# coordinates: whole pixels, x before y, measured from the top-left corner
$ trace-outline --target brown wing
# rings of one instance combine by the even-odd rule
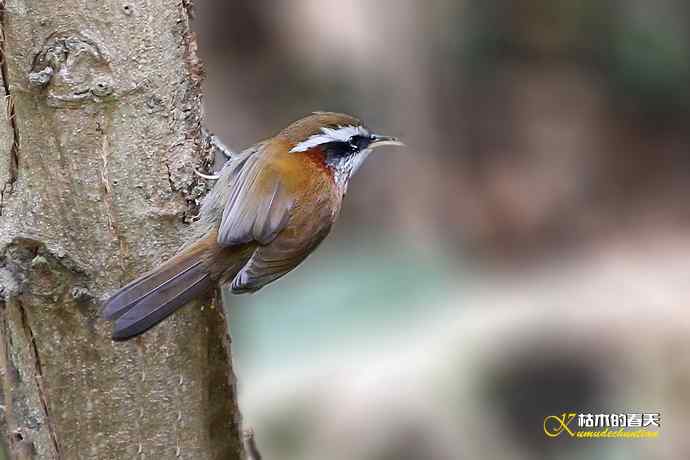
[[[286,225],[288,221],[293,202],[283,185],[283,179],[279,173],[268,166],[268,155],[262,149],[242,161],[231,173],[229,188],[229,195],[223,212],[218,234],[218,243],[222,246],[232,246],[255,241],[263,245],[270,243]]]
[[[233,280],[231,287],[233,293],[254,292],[269,283],[283,276],[300,264],[323,240],[330,230],[330,224],[315,233],[302,234],[285,229],[270,245],[257,248],[248,262],[238,273]]]
[[[337,192],[329,175],[325,174],[322,168],[304,155],[291,154],[283,145],[265,144],[233,167],[228,185],[227,203],[223,211],[218,236],[219,244],[226,247],[255,241],[258,245],[247,262],[233,278],[232,289],[236,293],[254,291],[284,275],[302,262],[318,245],[328,233],[339,208],[342,195]]]
[[[257,247],[249,260],[233,279],[232,291],[236,293],[255,291],[286,274],[300,264],[321,242],[329,232],[340,209],[342,194],[334,186],[332,179],[318,165],[302,155],[289,154],[272,163],[281,173],[287,189],[295,199],[288,223],[270,244]]]

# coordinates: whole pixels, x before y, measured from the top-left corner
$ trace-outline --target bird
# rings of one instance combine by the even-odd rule
[[[208,298],[219,285],[228,287],[233,294],[252,293],[282,277],[302,263],[326,237],[338,217],[350,180],[373,151],[381,146],[405,146],[398,138],[373,133],[358,119],[350,115],[332,112],[315,112],[294,122],[274,136],[257,143],[229,159],[215,178],[217,182],[202,201],[198,219],[191,225],[189,237],[174,256],[116,291],[104,302],[101,317],[113,323],[112,339],[116,341],[128,340],[147,331],[193,300]]]

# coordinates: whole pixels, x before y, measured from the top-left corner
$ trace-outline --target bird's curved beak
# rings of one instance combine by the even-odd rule
[[[373,134],[371,136],[372,140],[369,145],[369,148],[373,149],[378,147],[385,146],[405,146],[405,144],[396,138],[394,137],[385,136],[381,135]]]

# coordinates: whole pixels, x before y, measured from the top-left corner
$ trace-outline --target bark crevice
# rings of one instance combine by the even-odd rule
[[[5,7],[4,0],[0,0],[0,79],[4,88],[5,98],[5,105],[6,115],[11,128],[12,140],[10,150],[8,157],[8,176],[4,181],[0,189],[0,216],[3,215],[4,204],[7,196],[12,193],[17,177],[19,165],[19,133],[16,118],[15,106],[8,79],[7,63],[5,50],[6,46],[5,33]]]
[[[50,411],[48,405],[48,400],[43,383],[44,374],[41,359],[37,345],[35,335],[27,316],[27,312],[20,299],[16,298],[14,302],[18,309],[22,328],[23,329],[28,343],[31,349],[31,355],[33,359],[34,368],[32,373],[38,393],[43,413],[43,417],[57,460],[61,459],[62,457],[57,434],[51,420]]]
[[[121,271],[120,281],[124,283],[127,272],[128,245],[126,240],[119,229],[113,205],[113,191],[109,175],[110,143],[109,135],[110,127],[110,117],[107,110],[96,123],[96,129],[101,137],[101,142],[100,157],[101,161],[100,178],[102,185],[102,195],[108,227],[111,233],[118,243],[119,253],[119,264]]]
[[[177,188],[174,183],[169,163],[166,158],[165,160],[164,158],[163,163],[165,167],[170,190],[172,193],[176,193],[178,191]]]

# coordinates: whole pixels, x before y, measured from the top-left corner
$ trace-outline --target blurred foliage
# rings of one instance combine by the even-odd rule
[[[452,276],[444,257],[440,254],[432,254],[411,250],[401,252],[402,242],[390,241],[376,243],[371,241],[343,240],[328,242],[299,269],[277,283],[262,290],[261,295],[227,299],[232,309],[231,315],[244,326],[232,331],[240,366],[249,371],[258,364],[275,368],[295,365],[295,360],[313,359],[317,355],[343,347],[353,350],[368,346],[365,337],[396,337],[396,331],[407,331],[420,322],[420,316],[433,316],[438,313],[427,309],[419,310],[421,304],[436,305],[450,287],[457,288],[462,285],[458,275]]]
[[[476,79],[482,79],[501,70],[501,60],[533,61],[536,65],[548,65],[549,61],[573,60],[583,66],[599,73],[605,80],[613,97],[622,99],[619,103],[624,107],[635,107],[642,112],[654,115],[685,114],[690,107],[690,87],[687,83],[690,76],[690,27],[684,19],[688,7],[682,2],[664,3],[649,16],[639,17],[626,11],[623,3],[613,0],[572,2],[564,0],[511,3],[473,1],[463,13],[462,20],[469,25],[468,30],[458,28],[456,38],[465,37],[466,46],[458,48],[464,68]]]
[[[658,116],[673,114],[686,114],[690,106],[690,39],[687,27],[683,29],[669,27],[658,29],[652,29],[647,25],[634,22],[623,24],[611,39],[608,59],[609,65],[607,71],[608,79],[613,95],[623,100],[622,105],[630,104],[624,100],[631,97],[643,111]]]

